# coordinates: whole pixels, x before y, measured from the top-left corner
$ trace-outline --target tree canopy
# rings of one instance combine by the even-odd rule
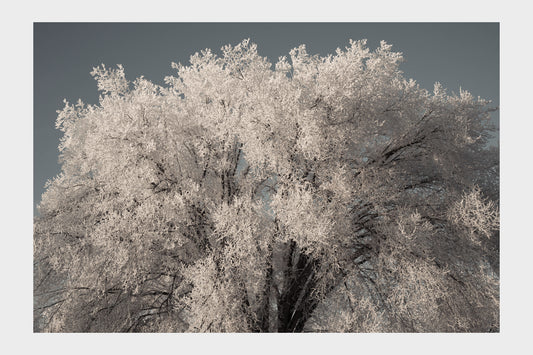
[[[65,332],[292,332],[311,331],[344,332],[499,331],[499,163],[497,150],[486,148],[492,129],[489,121],[490,103],[463,90],[450,94],[437,82],[432,93],[405,77],[399,68],[403,57],[384,42],[375,50],[368,49],[365,41],[351,41],[346,48],[324,57],[308,54],[303,44],[273,64],[258,54],[256,45],[246,40],[235,46],[223,46],[220,56],[207,49],[192,56],[188,65],[172,64],[177,74],[166,78],[162,87],[143,78],[127,81],[122,65],[112,70],[102,65],[92,71],[101,93],[98,105],[68,104],[58,114],[56,127],[64,133],[59,146],[62,172],[47,184],[34,224],[35,300],[36,328],[40,331]]]

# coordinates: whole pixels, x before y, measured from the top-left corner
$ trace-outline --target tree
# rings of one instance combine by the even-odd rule
[[[490,104],[463,91],[449,95],[438,82],[431,93],[403,77],[399,67],[403,57],[384,42],[372,52],[363,41],[350,41],[350,46],[326,57],[310,56],[303,45],[290,52],[290,59],[283,57],[273,67],[247,39],[236,46],[224,46],[220,57],[207,50],[192,55],[189,66],[173,64],[178,76],[165,78],[166,86],[158,86],[141,77],[129,83],[120,64],[115,70],[101,66],[93,70],[101,95],[98,105],[66,104],[55,124],[64,134],[59,147],[63,171],[47,185],[34,225],[36,313],[42,331],[236,332],[367,331],[392,332],[499,331],[498,150],[486,148],[492,129],[489,123]],[[40,279],[44,276],[57,278],[56,283]]]

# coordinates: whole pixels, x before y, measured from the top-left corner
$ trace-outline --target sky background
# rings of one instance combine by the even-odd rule
[[[405,60],[401,67],[406,77],[415,79],[422,87],[432,90],[434,82],[439,81],[450,92],[458,92],[460,87],[469,91],[474,95],[491,100],[494,106],[499,106],[499,23],[493,23],[34,23],[34,144],[33,148],[34,190],[34,213],[44,191],[45,182],[60,173],[57,147],[62,133],[55,129],[56,111],[64,106],[63,98],[75,103],[79,98],[87,104],[97,104],[99,94],[94,80],[90,75],[92,68],[103,63],[110,67],[120,64],[124,65],[127,78],[131,81],[141,75],[155,83],[162,84],[165,76],[174,75],[175,71],[170,66],[171,62],[187,63],[192,54],[208,47],[217,53],[224,44],[236,44],[247,37],[257,44],[259,54],[268,57],[272,63],[298,45],[305,44],[309,53],[324,55],[332,53],[339,47],[343,48],[349,44],[349,40],[368,39],[368,47],[374,50],[382,39],[393,45],[393,50],[403,52]],[[495,124],[499,122],[499,111],[492,115]]]

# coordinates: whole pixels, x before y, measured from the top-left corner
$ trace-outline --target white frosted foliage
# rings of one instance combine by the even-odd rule
[[[59,146],[62,173],[48,182],[34,225],[36,272],[36,317],[41,331],[76,332],[225,332],[374,331],[389,332],[492,331],[499,330],[498,153],[485,147],[492,128],[489,124],[490,103],[463,91],[450,94],[437,82],[431,93],[401,73],[402,54],[384,41],[373,51],[363,41],[350,41],[347,47],[325,57],[310,54],[302,44],[274,63],[259,54],[257,46],[246,39],[235,46],[224,46],[219,53],[207,49],[193,55],[188,64],[172,64],[176,75],[167,77],[162,87],[143,78],[127,81],[125,68],[100,66],[92,70],[101,96],[98,105],[64,103],[55,126],[64,133]]]

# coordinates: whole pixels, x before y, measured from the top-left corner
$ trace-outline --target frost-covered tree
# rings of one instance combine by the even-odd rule
[[[363,41],[351,42],[347,48],[325,57],[309,55],[302,44],[273,65],[258,54],[255,45],[246,40],[235,46],[224,46],[219,57],[207,49],[192,56],[189,65],[173,64],[177,74],[160,87],[141,77],[130,83],[121,67],[109,69],[103,65],[93,70],[101,95],[98,105],[66,104],[55,124],[64,134],[60,144],[62,172],[47,185],[35,223],[35,310],[38,330],[60,332],[98,331],[113,332],[298,332],[303,331],[352,332],[499,331],[498,151],[485,148],[490,132],[489,103],[464,91],[449,95],[437,82],[432,93],[419,87],[415,81],[405,79],[398,67],[403,57],[384,42],[372,52]]]

